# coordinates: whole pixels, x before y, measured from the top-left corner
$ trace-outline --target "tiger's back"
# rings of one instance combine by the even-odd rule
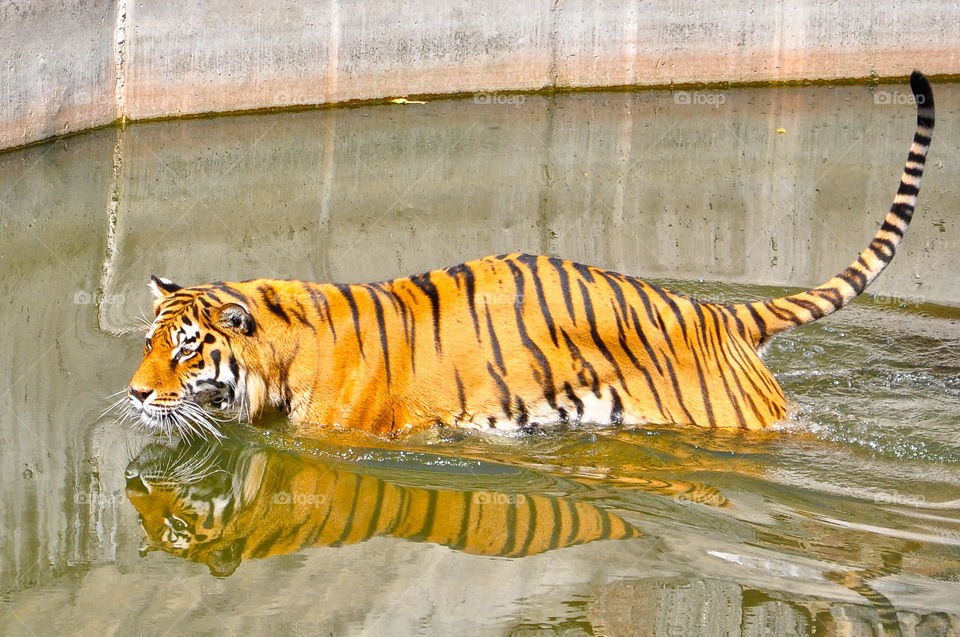
[[[412,414],[428,406],[443,416],[437,420],[471,428],[513,430],[551,422],[618,424],[677,423],[755,428],[784,416],[783,393],[757,353],[756,337],[732,309],[677,295],[635,278],[550,257],[516,254],[482,259],[425,275],[390,282],[388,290],[410,314],[408,333],[387,327],[386,333],[400,342],[388,351],[403,353],[393,362],[390,383],[398,383],[398,402]],[[436,291],[437,311],[418,302],[424,286]]]

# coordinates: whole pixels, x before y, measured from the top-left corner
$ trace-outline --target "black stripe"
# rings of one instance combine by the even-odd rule
[[[377,479],[377,493],[375,503],[370,513],[370,520],[364,538],[365,539],[372,538],[375,534],[377,529],[377,525],[382,510],[385,492],[386,483],[382,480]]]
[[[908,153],[907,162],[911,162],[919,164],[921,168],[925,165],[925,154],[918,154],[911,151]]]
[[[720,377],[729,401],[736,414],[740,428],[746,428],[746,423],[741,406],[733,392],[727,380],[727,374],[731,373],[743,399],[743,390],[736,375],[736,370],[729,359],[727,351],[723,349],[720,321],[717,311],[708,305],[700,304],[709,313],[713,321],[714,329],[710,329],[710,337],[707,344],[713,351]]]
[[[276,290],[272,287],[265,284],[257,288],[261,295],[265,304],[270,311],[286,323],[289,324],[290,320],[283,308]]]
[[[239,366],[235,356],[231,353],[228,359],[228,367],[234,379],[239,379]]]
[[[890,213],[895,215],[900,221],[904,222],[905,225],[909,225],[914,212],[914,206],[906,203],[893,203],[890,208]]]
[[[516,497],[510,494],[506,507],[506,517],[504,523],[506,534],[505,541],[499,553],[500,556],[505,556],[511,553],[514,549],[516,545],[517,510]]]
[[[655,327],[659,327],[659,331],[662,333],[670,351],[676,356],[672,340],[669,337],[668,331],[659,310],[653,305],[645,288],[651,287],[656,287],[631,277],[624,277],[624,281],[632,286],[643,304],[648,317],[650,321]]]
[[[885,220],[880,229],[880,231],[890,232],[901,238],[903,237],[904,231],[898,226],[894,224],[887,220]],[[895,212],[892,207],[890,212]]]
[[[578,263],[570,263],[570,266],[585,280],[590,283],[594,283],[594,279],[592,271],[594,269],[589,266]]]
[[[551,527],[551,535],[546,550],[549,551],[559,548],[559,543],[562,519],[562,514],[560,508],[561,500],[554,497],[549,499],[553,516]]]
[[[387,332],[385,326],[385,319],[382,304],[376,293],[371,288],[366,288],[373,302],[380,336],[380,342],[384,357],[384,363],[388,389],[391,384],[390,354],[388,346]]]
[[[350,308],[351,314],[355,329],[355,334],[361,356],[365,361],[365,357],[360,327],[358,307],[350,285],[342,284],[334,284],[335,288],[344,296],[347,301]]]
[[[469,521],[474,497],[474,493],[469,491],[462,492],[464,498],[463,511],[459,525],[456,527],[460,532],[455,542],[448,545],[455,550],[462,550],[466,547],[469,530]],[[479,507],[477,511],[478,518],[482,515],[482,511]]]
[[[763,302],[764,307],[778,318],[784,321],[792,322],[796,325],[802,324],[803,322],[795,313],[790,310],[774,305],[780,299],[775,299]]]
[[[556,410],[556,390],[553,379],[552,369],[542,350],[529,336],[523,318],[522,303],[514,303],[516,325],[520,336],[522,345],[531,353],[538,364],[544,376],[541,382],[545,397],[552,408]],[[522,271],[513,262],[506,262],[513,274],[516,290],[520,299],[524,298],[525,283]]]
[[[402,317],[404,328],[404,333],[409,346],[411,373],[416,373],[415,365],[416,345],[416,321],[412,311],[404,300],[399,295],[399,291],[395,291],[391,293],[396,300]]]
[[[213,362],[214,366],[214,378],[219,378],[219,368],[221,360],[221,355],[219,350],[215,349],[210,351],[210,357]]]
[[[248,305],[250,300],[247,296],[243,294],[224,283],[220,282],[213,284],[213,288],[224,293],[245,304]]]
[[[810,312],[814,320],[822,318],[825,314],[824,310],[815,303],[806,299],[802,299],[792,296],[783,298],[784,301],[805,309]]]
[[[355,481],[353,495],[349,512],[345,517],[345,524],[338,538],[328,545],[334,547],[342,545],[347,538],[351,531],[355,520],[356,510],[362,485],[362,478],[360,474],[355,474]]]
[[[748,341],[749,337],[746,330],[746,327],[737,315],[732,305],[711,305],[722,316],[725,325],[729,325],[728,320],[732,320],[735,324],[739,335],[744,341]]]
[[[614,311],[618,328],[618,342],[621,348],[627,356],[633,366],[639,370],[643,369],[643,366],[633,353],[626,340],[626,335],[621,321],[619,315],[616,314],[615,308]],[[613,303],[611,300],[611,305],[613,308]]]
[[[323,518],[315,528],[305,539],[303,546],[310,546],[314,545],[324,532],[327,523],[335,507],[332,502],[327,505],[325,514]],[[341,473],[337,472],[333,472],[333,481],[327,492],[332,494],[336,493],[337,483],[339,482]]]
[[[639,322],[638,316],[633,306],[629,307],[630,312],[635,331],[639,338],[647,353],[649,358],[655,367],[657,371],[662,377],[663,371],[657,358],[647,337]]]
[[[551,257],[546,261],[552,265],[558,274],[561,292],[563,296],[566,308],[569,316],[574,325],[576,324],[575,312],[572,300],[571,291],[569,281],[569,275],[564,266],[564,262],[559,259]]]
[[[831,303],[836,310],[843,306],[844,302],[843,296],[839,290],[834,287],[819,287],[809,291],[809,293],[825,300]]]
[[[919,192],[919,187],[908,183],[901,180],[897,193],[899,195],[905,195],[916,196]]]
[[[694,299],[690,299],[691,306],[698,318],[697,325],[699,332],[698,339],[702,348],[706,348],[708,344],[708,338],[706,320],[700,303]]]
[[[674,370],[673,365],[668,357],[665,357],[664,360],[674,391],[678,403],[685,416],[688,418],[688,424],[695,424],[695,420],[692,415],[688,410],[684,402],[678,380]]]
[[[476,280],[475,275],[471,267],[466,264],[462,264],[448,268],[446,271],[457,283],[459,288],[461,276],[465,285],[468,305],[475,331],[475,334],[479,342],[479,322],[476,307]]]
[[[528,507],[528,518],[527,533],[522,544],[517,553],[517,556],[524,556],[529,554],[531,542],[535,539],[538,522],[536,506],[532,496],[525,497]]]
[[[313,333],[316,333],[316,329],[312,323],[310,323],[306,316],[303,305],[299,300],[295,300],[295,307],[291,308],[290,310],[300,323],[310,328]]]
[[[590,386],[592,391],[597,398],[600,398],[599,378],[594,368],[582,355],[579,349],[566,332],[565,330],[561,329],[561,334],[564,339],[565,345],[572,359],[591,375],[591,381]],[[586,385],[586,384],[581,378],[581,384]]]
[[[767,325],[766,322],[759,313],[755,307],[755,303],[748,303],[746,306],[754,321],[757,328],[760,333],[760,342],[765,341],[768,337]]]
[[[488,361],[487,366],[487,371],[494,380],[497,387],[500,398],[501,409],[506,415],[506,419],[512,419],[512,411],[510,405],[510,397],[509,390],[502,378],[497,374],[492,365]]]
[[[603,509],[599,509],[599,513],[601,517],[601,522],[600,539],[608,539],[611,535],[611,517],[610,513]]]
[[[662,417],[667,417],[667,413],[662,403],[658,390],[653,382],[650,374],[647,369],[641,368],[640,370],[644,377],[649,389],[655,400],[657,408]],[[672,418],[668,417],[666,422],[672,422]]]
[[[874,238],[870,245],[878,259],[882,260],[884,263],[888,263],[892,258],[896,251],[896,245],[888,239],[882,238]]]
[[[590,295],[583,281],[577,281],[582,299],[593,342],[601,354],[613,368],[622,387],[626,389],[625,380],[621,369],[599,334],[597,327],[596,319]]]
[[[502,355],[498,339],[492,324],[489,308],[485,305],[486,320],[488,335],[489,333],[491,347],[494,355],[494,359],[502,373],[506,374],[505,364]]]
[[[466,407],[464,387],[458,370],[456,368],[454,369],[455,375],[455,381],[457,386],[458,396],[460,408],[460,418],[466,413]]]
[[[568,507],[571,519],[571,528],[562,546],[570,546],[578,536],[580,525],[579,515],[574,502],[564,502]]]
[[[431,304],[435,339],[435,348],[438,354],[441,350],[440,319],[440,303],[439,294],[435,285],[430,278],[430,273],[428,272],[423,274],[409,277],[409,280],[423,293],[427,296]]]
[[[274,533],[260,540],[260,542],[249,552],[250,558],[255,559],[261,558],[266,556],[277,540],[283,533],[284,529],[280,528]]]
[[[577,418],[576,423],[581,423],[584,413],[584,404],[574,392],[569,382],[564,382],[564,388],[567,398],[573,403],[577,413]]]
[[[532,280],[534,284],[540,310],[547,325],[553,343],[556,347],[558,344],[556,327],[549,309],[545,295],[542,280],[538,271],[537,257],[523,254],[517,257],[516,261],[527,266],[530,270]]]
[[[325,295],[311,284],[304,284],[311,297],[320,320],[325,320],[329,326],[334,343],[338,341],[333,318],[330,313],[329,304]]]
[[[685,320],[676,302],[673,300],[668,292],[657,286],[648,285],[648,287],[654,291],[669,307],[676,318],[685,339],[689,339],[687,332]],[[661,324],[665,334],[667,335],[667,342],[671,349],[674,353],[672,341],[669,337],[669,333],[661,319]]]
[[[755,373],[759,374],[758,370],[753,366],[752,360],[748,360],[748,355],[741,342],[731,338],[726,344],[726,350],[729,356],[740,364],[740,368],[747,380],[753,387],[754,391],[761,396],[765,394],[757,383],[756,383],[751,375],[751,370]],[[741,392],[741,396],[749,403],[758,420],[763,421],[765,420],[749,391],[745,390],[741,382],[736,369],[734,369],[734,379]],[[721,313],[725,328],[729,331],[729,324],[726,316]]]
[[[700,387],[702,400],[707,417],[708,422],[710,427],[716,427],[717,423],[714,417],[712,404],[706,384],[706,379],[703,368],[700,363],[700,358],[694,350],[692,357],[695,364]],[[701,424],[695,422],[693,424]]]
[[[610,305],[616,322],[618,335],[618,340],[622,343],[626,343],[626,336],[624,327],[625,315],[623,315],[623,320],[621,319],[621,315],[616,306],[613,299],[610,299]]]
[[[624,411],[622,402],[618,393],[615,388],[611,387],[610,388],[612,400],[612,405],[610,417],[610,423],[612,424],[621,425],[623,421],[623,415]]]
[[[428,495],[428,500],[426,508],[426,513],[421,527],[417,532],[410,535],[408,539],[415,541],[426,541],[430,538],[433,528],[435,522],[438,496],[438,492],[432,489],[427,491]]]
[[[614,294],[625,321],[628,309],[621,282],[615,278],[612,274],[604,271],[599,271],[599,274],[609,286]]]
[[[515,401],[518,414],[517,419],[517,425],[521,428],[525,427],[529,422],[529,418],[524,401],[520,396],[515,396]]]
[[[854,290],[859,295],[866,287],[868,283],[866,275],[853,268],[847,268],[838,275],[842,279],[846,281]]]

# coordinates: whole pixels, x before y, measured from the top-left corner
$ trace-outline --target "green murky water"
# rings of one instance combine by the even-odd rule
[[[342,281],[379,280],[512,250],[554,254],[650,278],[677,290],[717,301],[764,298],[823,281],[866,244],[894,191],[912,129],[911,109],[864,87],[728,91],[721,100],[676,100],[668,93],[578,95],[493,105],[468,101],[150,124],[96,132],[0,156],[0,592],[2,634],[93,634],[222,633],[679,635],[958,634],[960,627],[960,287],[957,276],[958,87],[939,85],[939,124],[915,220],[902,251],[871,293],[833,317],[776,339],[765,357],[797,410],[790,422],[763,434],[714,433],[682,428],[564,430],[499,438],[453,431],[431,432],[395,442],[321,432],[297,438],[276,417],[265,429],[235,428],[229,444],[192,446],[146,439],[100,415],[109,395],[123,388],[141,356],[136,320],[150,308],[145,282],[151,272],[185,283],[266,276]]]

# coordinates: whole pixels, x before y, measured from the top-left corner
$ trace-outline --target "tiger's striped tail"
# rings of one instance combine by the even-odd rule
[[[934,125],[934,101],[931,87],[927,79],[918,71],[914,71],[909,79],[917,108],[917,127],[896,195],[881,227],[869,245],[852,264],[826,282],[805,292],[771,300],[734,305],[733,309],[746,326],[756,326],[750,331],[758,348],[764,345],[771,336],[797,326],[815,321],[842,308],[863,292],[880,274],[893,258],[911,221]]]

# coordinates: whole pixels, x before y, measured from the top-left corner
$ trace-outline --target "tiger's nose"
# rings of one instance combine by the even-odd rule
[[[129,394],[138,400],[143,404],[153,393],[153,389],[145,388],[137,388],[131,385],[129,388]]]

